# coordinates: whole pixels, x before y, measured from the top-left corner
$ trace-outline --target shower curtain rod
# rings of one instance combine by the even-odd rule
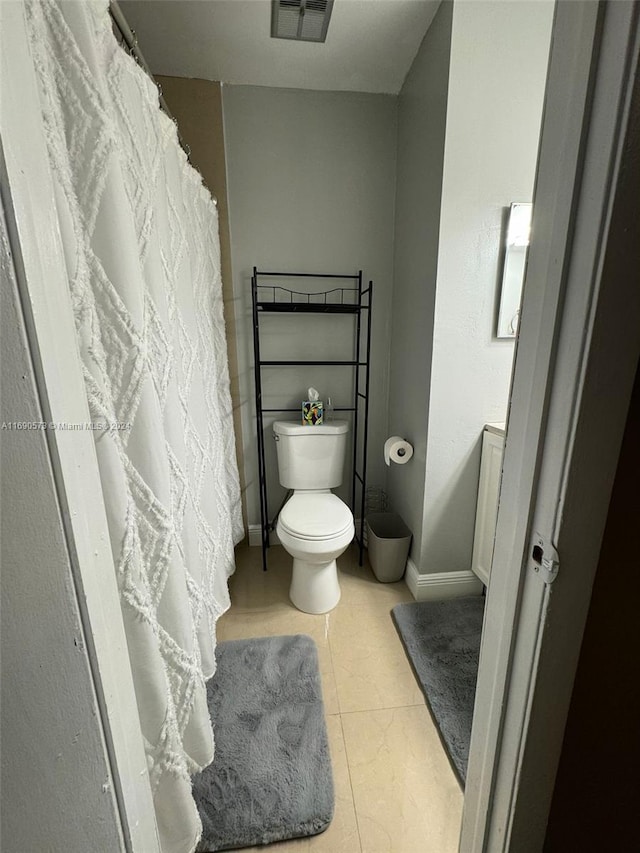
[[[191,152],[189,145],[182,139],[177,121],[171,112],[162,94],[162,87],[155,79],[138,45],[137,35],[130,27],[116,0],[110,0],[109,11],[112,19],[127,46],[129,52],[148,75],[158,90],[159,102],[162,109],[165,113],[175,124],[179,143],[186,154],[189,161]]]

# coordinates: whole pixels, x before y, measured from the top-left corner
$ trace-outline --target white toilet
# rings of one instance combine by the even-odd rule
[[[329,491],[342,483],[348,428],[347,422],[337,421],[318,426],[303,425],[294,422],[278,421],[273,424],[277,448],[279,479],[281,485],[295,491],[279,514],[276,530],[280,542],[293,559],[293,568],[289,599],[299,610],[313,614],[327,613],[336,606],[340,598],[336,559],[347,548],[354,536],[353,516],[346,504]]]

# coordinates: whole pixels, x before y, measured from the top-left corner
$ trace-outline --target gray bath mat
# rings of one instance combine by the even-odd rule
[[[485,598],[481,596],[446,600],[400,604],[393,608],[392,615],[408,656],[431,710],[452,763],[463,785],[466,777],[479,658]]]
[[[221,642],[216,649],[217,671],[207,685],[209,709],[214,722],[215,756],[213,764],[193,779],[193,791],[203,824],[203,834],[197,851],[218,851],[246,847],[320,833],[327,828],[333,816],[334,802],[333,782],[322,698],[316,646],[311,637],[296,635]]]

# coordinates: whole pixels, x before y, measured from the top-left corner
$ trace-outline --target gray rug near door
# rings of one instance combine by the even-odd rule
[[[463,785],[466,778],[485,600],[482,596],[446,600],[400,604],[393,608],[392,615],[406,651],[440,732],[443,743]]]
[[[214,722],[215,756],[213,764],[193,779],[193,791],[203,824],[203,834],[197,851],[216,851],[246,847],[320,833],[327,828],[333,816],[334,802],[333,782],[322,698],[316,646],[311,637],[296,635],[221,642],[216,649],[217,670],[207,687],[209,708]]]

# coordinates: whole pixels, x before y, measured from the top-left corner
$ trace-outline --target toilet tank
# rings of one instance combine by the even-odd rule
[[[336,420],[326,424],[313,426],[302,425],[298,422],[276,421],[273,426],[276,441],[279,477],[280,484],[285,488],[297,490],[331,489],[340,485],[342,481],[348,429],[348,422]]]

